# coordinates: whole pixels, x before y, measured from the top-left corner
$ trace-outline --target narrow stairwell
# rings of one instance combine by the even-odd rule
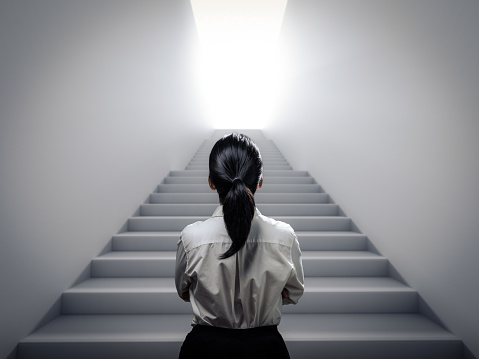
[[[264,214],[289,223],[296,231],[302,251],[305,274],[305,293],[296,306],[283,306],[283,316],[280,328],[293,359],[313,358],[454,359],[462,357],[462,344],[459,339],[419,313],[417,292],[389,276],[388,259],[367,250],[367,236],[352,230],[351,219],[345,216],[307,171],[294,171],[271,140],[266,139],[257,131],[254,136],[264,159],[264,185],[255,196],[259,210]],[[190,327],[192,316],[191,305],[178,299],[173,280],[176,246],[180,232],[187,224],[209,218],[218,204],[218,197],[207,185],[209,151],[217,138],[204,142],[184,171],[171,171],[139,211],[139,215],[128,219],[128,231],[112,236],[112,251],[93,259],[91,265],[91,278],[64,292],[62,296],[62,315],[18,343],[19,359],[56,358],[116,358],[177,358],[180,347]]]

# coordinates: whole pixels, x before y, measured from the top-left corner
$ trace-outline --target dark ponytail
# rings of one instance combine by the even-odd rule
[[[254,193],[262,177],[262,160],[258,148],[250,138],[244,135],[235,133],[226,136],[217,141],[210,154],[209,161],[209,174],[211,182],[215,186],[219,196],[220,202],[223,206],[224,221],[228,234],[233,241],[230,247],[219,259],[227,258],[238,252],[244,245],[250,232],[251,224],[255,211]]]

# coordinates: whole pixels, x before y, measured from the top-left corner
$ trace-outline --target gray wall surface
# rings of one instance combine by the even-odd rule
[[[140,204],[171,169],[182,169],[203,141],[213,132],[198,115],[191,57],[197,43],[197,36],[189,0],[153,1],[121,1],[115,0],[89,1],[44,0],[40,1],[0,1],[0,8],[0,331],[0,358],[5,358],[22,338],[29,334],[43,318],[58,314],[60,293],[72,285],[82,273],[87,273],[90,260],[101,252]]]
[[[266,136],[273,139],[295,169],[307,169],[369,238],[378,251],[390,259],[392,266],[422,296],[425,311],[429,307],[443,324],[463,340],[470,351],[479,357],[479,278],[479,219],[479,97],[479,21],[479,2],[434,0],[415,1],[349,0],[289,0],[281,34],[281,53],[286,74],[283,79],[286,88],[274,123],[263,130]]]

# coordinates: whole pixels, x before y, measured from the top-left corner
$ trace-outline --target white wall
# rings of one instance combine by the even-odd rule
[[[205,138],[209,138],[212,131],[198,115],[195,90],[192,81],[192,54],[197,40],[193,16],[188,0],[150,1],[146,0],[126,1],[111,0],[87,1],[44,0],[40,1],[0,1],[0,271],[0,358],[5,358],[24,337],[44,318],[57,313],[61,292],[71,286],[88,267],[90,260],[97,255],[167,173],[171,169],[182,169]]]
[[[422,0],[391,1],[375,0],[289,0],[282,31],[281,44],[284,65],[289,74],[284,80],[287,85],[274,124],[263,130],[267,138],[273,138],[295,169],[307,169],[369,238],[377,249],[390,259],[392,265],[446,326],[464,341],[469,350],[479,357],[479,280],[477,276],[479,272],[479,189],[479,21],[479,1]]]

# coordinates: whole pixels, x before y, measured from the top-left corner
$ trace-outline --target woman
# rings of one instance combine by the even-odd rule
[[[175,278],[178,294],[184,301],[191,301],[194,314],[192,331],[187,335],[180,352],[180,359],[193,358],[289,358],[287,348],[277,328],[281,318],[281,305],[286,304],[296,304],[304,290],[304,280],[299,243],[293,230],[288,224],[263,216],[255,206],[254,193],[263,185],[261,156],[257,147],[249,137],[241,134],[229,134],[215,143],[209,158],[209,187],[218,192],[220,205],[208,220],[191,224],[184,229],[178,243]]]

